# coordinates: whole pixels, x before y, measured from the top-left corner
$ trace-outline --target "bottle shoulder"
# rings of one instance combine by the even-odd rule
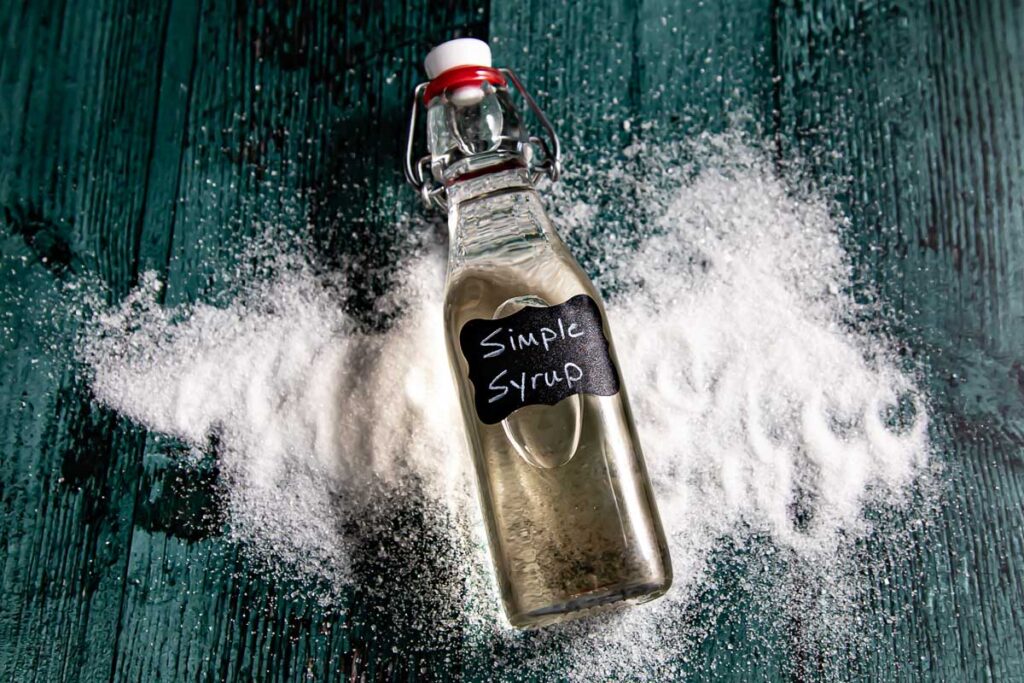
[[[502,303],[520,296],[540,298],[549,305],[557,305],[579,294],[587,294],[600,303],[599,295],[588,277],[557,233],[545,211],[539,195],[522,173],[508,173],[489,178],[474,179],[463,194],[454,193],[449,212],[450,244],[445,302],[447,313],[460,321],[476,318],[490,318]]]
[[[560,244],[548,249],[511,262],[503,259],[490,262],[483,260],[462,264],[449,269],[444,296],[446,317],[459,319],[460,323],[473,318],[490,318],[503,302],[518,297],[536,297],[551,305],[561,304],[576,295],[585,294],[601,304],[600,296],[590,279],[564,246]]]

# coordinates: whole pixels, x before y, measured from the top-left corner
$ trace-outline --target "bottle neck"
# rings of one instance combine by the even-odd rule
[[[427,120],[428,146],[431,156],[431,172],[435,180],[446,187],[488,173],[518,165],[527,168],[530,162],[531,154],[528,138],[521,124],[519,115],[511,101],[506,86],[485,82],[479,85],[462,87],[453,93],[445,91],[433,98],[428,107]]]
[[[448,188],[448,202],[450,245],[450,264],[454,266],[475,259],[518,259],[528,255],[528,251],[550,246],[558,240],[531,181],[528,171],[522,168],[512,168],[460,179]]]
[[[531,182],[530,165],[533,152],[506,85],[486,82],[444,91],[432,98],[428,108],[428,146],[431,153],[431,171],[435,180],[444,185],[449,215],[450,264],[453,268],[471,261],[485,260],[492,264],[527,257],[527,251],[558,241]]]
[[[497,161],[493,165],[483,168],[479,173],[463,176],[448,186],[447,191],[449,206],[449,213],[466,203],[498,193],[505,193],[511,191],[534,191],[534,186],[526,169],[516,164],[511,165]]]

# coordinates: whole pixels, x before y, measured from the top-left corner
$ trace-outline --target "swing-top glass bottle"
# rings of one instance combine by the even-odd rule
[[[537,627],[606,608],[650,600],[666,592],[671,582],[670,561],[600,295],[554,230],[534,186],[543,175],[558,180],[561,147],[549,122],[512,70],[492,68],[488,44],[472,39],[458,39],[438,46],[425,59],[429,82],[417,86],[409,128],[405,175],[427,204],[447,211],[450,241],[444,311],[450,364],[459,395],[499,589],[508,619],[516,627]],[[515,87],[546,132],[547,139],[527,135],[510,95],[509,84]],[[428,155],[415,159],[418,111],[425,106]]]

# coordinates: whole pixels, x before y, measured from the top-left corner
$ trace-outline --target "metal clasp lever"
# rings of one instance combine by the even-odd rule
[[[554,182],[559,180],[562,168],[562,157],[560,141],[550,121],[513,70],[509,68],[500,68],[499,71],[506,75],[522,96],[541,124],[551,141],[550,147],[544,139],[537,136],[529,136],[529,142],[541,148],[544,154],[544,158],[534,166],[535,181],[545,174]]]
[[[417,85],[414,90],[408,128],[404,169],[406,180],[416,190],[424,204],[428,207],[434,205],[445,211],[447,206],[443,195],[445,188],[439,184],[432,188],[430,183],[431,177],[429,168],[431,158],[429,153],[418,160],[414,159],[415,138],[419,106],[428,83],[424,82]]]

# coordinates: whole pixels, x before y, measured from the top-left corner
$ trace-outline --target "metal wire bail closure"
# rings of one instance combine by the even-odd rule
[[[426,82],[417,85],[414,91],[408,129],[404,169],[407,182],[416,190],[425,206],[436,206],[442,210],[447,210],[447,203],[443,195],[445,190],[444,186],[438,183],[435,187],[431,187],[429,167],[430,163],[430,154],[425,155],[418,160],[414,160],[414,152],[418,110],[422,96],[430,83]]]
[[[408,129],[404,169],[406,180],[418,193],[425,206],[429,207],[434,206],[442,210],[447,210],[446,189],[444,185],[434,180],[430,170],[431,157],[429,153],[416,160],[415,155],[415,145],[418,111],[430,82],[425,82],[417,85],[413,93]],[[538,136],[530,136],[527,141],[542,150],[542,160],[532,164],[531,177],[535,183],[546,174],[553,182],[559,180],[562,169],[562,155],[560,141],[549,120],[513,70],[508,68],[501,68],[497,70],[508,79],[520,93],[527,105],[537,118],[547,135],[548,141]]]
[[[547,117],[514,71],[508,67],[498,69],[508,78],[520,93],[543,127],[551,142],[550,147],[544,139],[537,136],[530,136],[529,141],[542,149],[545,157],[534,167],[535,181],[543,175],[547,175],[554,183],[559,180],[561,173],[562,155],[560,141],[552,125]]]

